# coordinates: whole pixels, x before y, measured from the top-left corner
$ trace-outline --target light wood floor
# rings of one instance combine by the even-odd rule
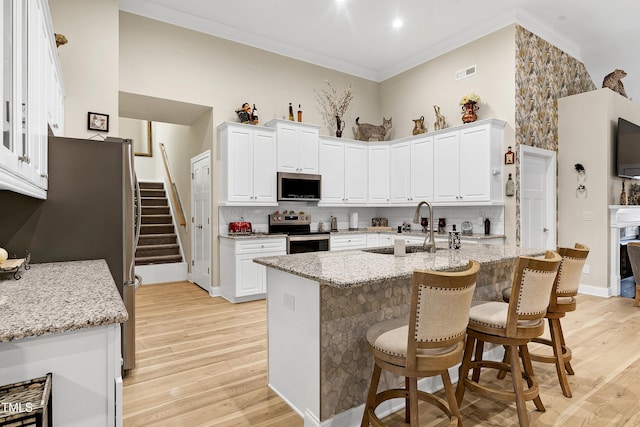
[[[137,366],[124,381],[124,423],[125,427],[144,426],[202,426],[303,427],[303,420],[267,387],[266,314],[265,300],[234,305],[221,298],[212,298],[197,286],[185,282],[140,287],[136,297],[137,309]],[[568,377],[574,396],[569,400],[562,395],[553,365],[535,363],[534,368],[540,384],[542,399],[547,409],[545,413],[538,412],[530,401],[528,405],[532,426],[640,426],[640,309],[632,307],[633,300],[615,297],[606,299],[582,295],[578,297],[578,310],[562,320],[566,338],[574,353],[573,366],[577,375]],[[471,391],[465,395],[461,410],[464,426],[517,426],[515,406],[480,398]],[[442,418],[427,405],[421,405],[422,424],[426,426],[442,425]],[[404,426],[402,413],[388,416],[386,420],[392,426]],[[493,381],[493,373],[485,378]]]

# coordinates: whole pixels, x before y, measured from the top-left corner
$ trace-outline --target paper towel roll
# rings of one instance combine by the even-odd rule
[[[352,212],[350,213],[349,228],[351,230],[357,230],[358,228],[358,212]]]

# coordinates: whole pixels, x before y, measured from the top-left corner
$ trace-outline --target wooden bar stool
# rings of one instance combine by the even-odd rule
[[[413,273],[412,291],[409,319],[395,319],[382,322],[372,326],[366,333],[369,351],[373,354],[375,363],[361,426],[386,426],[375,414],[376,407],[385,401],[394,398],[402,398],[406,399],[405,414],[406,422],[415,427],[419,425],[418,401],[422,400],[434,405],[444,412],[449,418],[451,427],[461,425],[460,416],[448,370],[462,360],[464,336],[469,317],[469,310],[475,287],[479,263],[471,260],[466,269],[459,272],[441,272],[418,270]],[[426,392],[418,390],[417,383],[418,378],[441,375],[447,400]],[[383,369],[397,375],[405,377],[405,388],[401,388],[377,392],[380,376]]]
[[[482,302],[476,303],[471,307],[467,337],[456,393],[457,403],[461,405],[466,387],[485,396],[508,402],[516,402],[517,410],[520,426],[530,426],[525,402],[532,399],[539,411],[546,411],[539,396],[539,388],[533,370],[527,347],[528,342],[544,333],[544,319],[555,278],[562,258],[557,252],[547,251],[544,258],[519,257],[512,285],[511,295],[518,295],[508,303],[497,301]],[[482,367],[510,371],[512,375],[513,385],[513,392],[480,384],[480,375]],[[483,351],[485,342],[501,345],[508,349],[509,363],[487,360],[483,360]],[[524,388],[523,377],[526,381],[528,389]],[[468,376],[470,370],[474,371],[472,377]]]
[[[531,353],[531,360],[541,362],[555,364],[560,385],[564,396],[570,398],[572,395],[566,374],[574,375],[570,362],[572,355],[571,349],[566,345],[560,320],[567,312],[576,311],[576,301],[575,296],[577,295],[583,268],[590,249],[585,245],[576,243],[574,248],[558,247],[558,252],[563,258],[553,288],[548,309],[545,316],[548,320],[551,339],[539,337],[532,341],[550,346],[553,350],[553,355],[547,355]],[[503,293],[503,299],[508,302],[510,297],[510,289],[506,289]],[[504,377],[503,371],[500,377]]]

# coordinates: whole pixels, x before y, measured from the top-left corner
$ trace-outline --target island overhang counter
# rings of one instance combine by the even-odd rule
[[[501,300],[501,290],[511,284],[517,256],[538,256],[544,254],[545,250],[493,245],[464,245],[460,250],[449,250],[440,243],[436,253],[416,252],[401,257],[366,251],[319,252],[260,258],[253,261],[267,267],[268,380],[269,386],[305,419],[305,426],[358,425],[374,361],[368,352],[365,338],[366,330],[372,325],[383,320],[408,316],[412,273],[418,269],[453,271],[463,269],[471,258],[481,264],[473,300]],[[397,378],[389,376],[381,378],[381,388],[398,382]]]

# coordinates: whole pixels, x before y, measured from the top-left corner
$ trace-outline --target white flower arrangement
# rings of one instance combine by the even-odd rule
[[[464,105],[468,103],[480,103],[480,96],[474,93],[470,93],[472,94],[465,95],[460,101],[459,105]]]
[[[342,118],[349,106],[349,105],[353,98],[353,94],[351,84],[347,87],[346,87],[342,93],[338,93],[337,89],[328,81],[325,81],[329,88],[328,90],[324,89],[318,92],[316,90],[316,98],[319,102],[323,110],[322,113],[325,123],[329,129],[334,129],[336,126],[336,117]]]

